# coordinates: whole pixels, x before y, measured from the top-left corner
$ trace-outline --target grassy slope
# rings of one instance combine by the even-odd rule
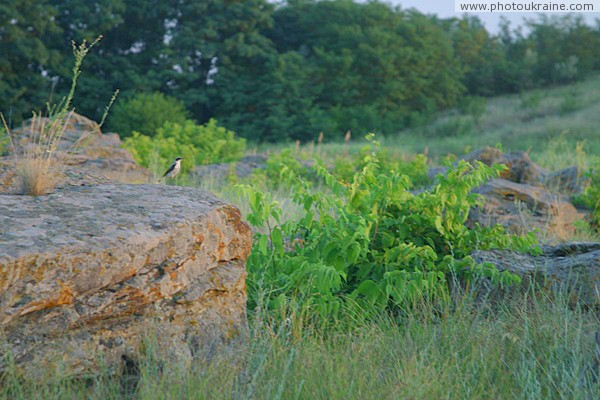
[[[572,150],[579,141],[586,141],[586,151],[590,154],[600,154],[600,75],[586,81],[564,86],[514,95],[488,99],[486,110],[478,127],[474,126],[472,131],[463,135],[452,136],[452,131],[446,131],[447,137],[432,139],[422,137],[423,130],[414,130],[402,133],[390,142],[402,143],[411,150],[421,151],[425,144],[435,153],[442,154],[447,152],[462,153],[466,147],[477,148],[485,145],[492,146],[501,144],[505,150],[530,150],[533,158],[540,158],[540,163],[544,161],[542,157],[554,140],[562,135]],[[452,121],[456,121],[460,116],[450,114],[440,118],[433,123],[433,127],[425,127],[424,132],[444,131],[444,126],[452,128]]]
[[[432,158],[438,158],[450,153],[458,155],[483,146],[501,146],[506,151],[530,151],[533,160],[550,169],[558,169],[577,164],[579,161],[575,150],[577,143],[581,143],[584,151],[588,156],[585,162],[592,158],[600,156],[600,74],[585,81],[558,87],[487,99],[485,113],[478,122],[470,115],[461,115],[456,111],[447,112],[440,115],[427,125],[400,132],[396,135],[379,139],[387,150],[401,154],[421,153],[426,149]],[[326,159],[347,153],[356,153],[364,143],[362,139],[365,133],[353,133],[353,140],[350,144],[338,143],[329,143],[322,146],[307,145],[302,148],[310,158],[315,152],[324,155]],[[261,146],[256,150],[279,151],[282,145]]]

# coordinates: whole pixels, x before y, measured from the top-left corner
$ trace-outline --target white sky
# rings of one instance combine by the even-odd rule
[[[436,14],[443,18],[454,17],[459,17],[462,15],[454,12],[454,0],[383,0],[394,5],[401,5],[402,9],[414,8],[424,13],[431,14]],[[513,27],[521,25],[525,17],[535,17],[536,13],[478,13],[473,15],[478,16],[485,24],[487,29],[495,33],[498,31],[498,25],[502,16],[506,17],[511,22]],[[595,19],[600,18],[600,13],[587,13],[581,14],[589,24],[595,24]],[[560,15],[560,13],[552,13],[552,15]]]

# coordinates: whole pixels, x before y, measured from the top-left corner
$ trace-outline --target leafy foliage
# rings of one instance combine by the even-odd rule
[[[297,53],[311,72],[304,86],[315,92],[318,108],[325,111],[329,117],[335,133],[354,131],[392,132],[402,126],[411,113],[416,110],[423,112],[453,105],[462,91],[461,74],[449,40],[443,29],[428,18],[418,13],[395,10],[384,4],[377,2],[362,4],[346,1],[298,1],[281,8],[274,13],[274,29],[268,33],[280,53]],[[294,138],[304,140],[314,138],[304,136]],[[314,136],[318,131],[306,132]]]
[[[577,203],[592,210],[592,222],[598,227],[600,227],[600,166],[596,164],[596,167],[589,170],[587,176],[589,179],[589,184],[584,193],[575,199]]]
[[[428,175],[428,158],[423,154],[418,154],[408,158],[392,157],[386,150],[377,149],[376,155],[379,163],[378,165],[380,173],[398,173],[407,176],[415,187],[423,187],[430,183]],[[349,155],[341,156],[336,158],[332,172],[334,176],[346,182],[352,181],[354,175],[361,172],[364,166],[364,158],[371,149],[367,147],[363,151],[358,157],[354,158]]]
[[[48,42],[56,39],[56,35],[60,34],[60,28],[51,20],[57,12],[45,2],[36,0],[3,2],[0,5],[0,64],[0,110],[6,117],[9,123],[13,121],[20,122],[24,116],[30,117],[31,110],[39,109],[48,99],[51,91],[51,82],[40,74],[40,70],[44,68],[56,68],[71,55],[67,52],[61,55],[58,51],[48,47]]]
[[[364,157],[361,171],[348,183],[339,180],[322,166],[317,166],[316,171],[325,183],[325,191],[312,191],[308,183],[286,166],[282,166],[282,172],[295,186],[294,202],[303,208],[303,216],[297,221],[281,221],[282,211],[269,193],[260,192],[249,186],[240,187],[248,198],[252,212],[248,216],[248,221],[266,232],[256,234],[253,250],[248,260],[250,307],[263,306],[276,310],[292,298],[296,298],[302,306],[309,307],[322,316],[334,315],[344,301],[364,307],[404,307],[425,298],[443,300],[447,295],[449,277],[454,274],[467,278],[482,275],[504,285],[518,281],[515,276],[498,272],[492,265],[476,265],[469,255],[476,249],[507,248],[523,251],[534,250],[535,238],[531,235],[524,237],[505,234],[503,227],[468,229],[465,224],[471,207],[479,203],[472,189],[502,170],[502,165],[491,168],[479,163],[472,165],[461,160],[432,190],[415,194],[410,191],[412,184],[409,177],[394,171],[383,173],[376,152],[371,150]],[[258,304],[265,298],[266,304]]]
[[[182,124],[167,122],[160,128],[155,136],[151,137],[134,131],[132,136],[125,139],[123,143],[124,147],[132,153],[137,162],[146,167],[163,168],[168,165],[177,157],[183,157],[182,172],[189,172],[196,165],[236,161],[244,155],[245,147],[245,140],[236,138],[235,133],[219,126],[214,119],[203,125],[197,125],[194,121],[187,120]]]
[[[477,17],[442,19],[374,1],[364,2],[344,0],[289,0],[277,6],[267,0],[228,1],[224,0],[101,0],[90,2],[79,0],[25,0],[4,2],[0,6],[0,53],[0,109],[13,125],[53,97],[68,93],[70,82],[65,43],[106,36],[96,54],[90,54],[88,69],[78,85],[79,94],[74,104],[78,112],[99,121],[104,109],[95,99],[109,96],[118,88],[124,98],[133,98],[136,94],[159,92],[182,101],[191,118],[203,124],[214,118],[241,136],[258,141],[312,140],[322,131],[330,138],[342,137],[347,131],[392,133],[426,120],[433,112],[465,104],[461,96],[490,96],[581,79],[600,68],[600,28],[586,25],[582,19],[571,17],[530,19],[526,35],[504,23],[499,35],[490,34]],[[152,119],[162,109],[146,104],[143,114]],[[130,134],[132,128],[119,121],[111,128]],[[469,113],[477,121],[483,110],[481,101]],[[151,136],[166,118],[141,133]],[[174,114],[172,121],[182,123]]]
[[[188,114],[183,103],[173,98],[166,96],[161,93],[156,92],[154,93],[141,93],[116,105],[110,119],[110,128],[122,137],[129,137],[135,131],[147,136],[153,136],[168,122],[182,124],[186,121]]]

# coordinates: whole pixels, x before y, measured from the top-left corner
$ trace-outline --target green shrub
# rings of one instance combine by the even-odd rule
[[[270,155],[266,163],[265,172],[266,173],[267,181],[272,187],[285,186],[288,182],[281,174],[281,165],[286,165],[286,167],[298,175],[303,176],[308,172],[308,169],[299,162],[293,155],[291,149],[285,149],[280,152]]]
[[[196,165],[229,162],[235,161],[243,157],[245,149],[245,140],[236,138],[235,133],[219,126],[215,120],[212,119],[204,125],[198,125],[188,119],[182,124],[168,122],[158,129],[158,133],[153,137],[147,136],[135,131],[132,137],[126,138],[123,143],[125,148],[131,152],[138,163],[159,172],[173,161],[177,157],[183,157],[182,168],[183,173],[188,172]]]
[[[427,156],[423,154],[417,154],[407,159],[394,160],[385,156],[385,151],[377,155],[380,160],[380,166],[383,173],[397,173],[409,177],[411,184],[417,187],[422,187],[428,185],[430,181],[428,174]]]
[[[458,108],[461,114],[472,117],[476,125],[479,125],[483,116],[484,116],[487,108],[487,103],[485,97],[475,96],[466,96],[459,101]]]
[[[151,136],[155,135],[162,126],[167,122],[183,124],[188,119],[188,114],[183,103],[175,99],[158,92],[152,93],[140,93],[122,102],[116,103],[110,119],[110,129],[118,133],[123,138],[131,136],[134,131],[139,132],[144,135]]]
[[[423,187],[431,182],[427,174],[428,171],[427,158],[424,154],[418,154],[405,159],[390,156],[385,150],[377,150],[377,156],[381,173],[398,173],[409,177],[411,184],[417,187]],[[332,172],[333,175],[342,180],[348,182],[352,180],[355,174],[360,172],[364,166],[363,159],[366,154],[362,153],[357,159],[350,156],[340,156],[335,159]]]
[[[357,172],[360,165],[355,158],[349,155],[339,156],[335,158],[332,173],[339,179],[346,181],[350,181]]]
[[[288,179],[281,174],[281,166],[284,165],[298,175],[313,182],[316,176],[309,174],[310,170],[305,166],[295,157],[291,148],[286,148],[281,151],[270,154],[265,164],[265,169],[256,169],[252,172],[251,176],[242,182],[252,185],[254,187],[269,190],[276,190],[281,188],[285,188],[289,189],[291,185]]]
[[[600,227],[600,165],[595,166],[597,167],[591,169],[586,175],[589,179],[589,184],[584,193],[575,199],[575,203],[583,206],[591,210],[592,210],[592,222],[596,227]]]
[[[582,102],[580,94],[575,90],[568,90],[568,91],[562,95],[562,100],[559,106],[559,114],[562,116],[576,111],[582,108]]]
[[[430,191],[414,194],[409,191],[411,185],[408,177],[397,172],[382,172],[377,153],[371,150],[363,159],[363,168],[347,183],[339,180],[320,165],[315,168],[324,182],[325,192],[312,191],[306,182],[285,166],[280,167],[294,185],[294,202],[303,207],[303,215],[296,221],[281,221],[282,210],[270,195],[248,186],[240,187],[249,200],[251,211],[247,221],[267,233],[257,233],[248,263],[249,307],[267,307],[276,311],[292,299],[322,316],[334,316],[343,303],[354,304],[364,309],[371,307],[404,307],[425,298],[440,300],[447,299],[449,275],[456,274],[465,278],[482,275],[500,283],[512,283],[519,279],[505,272],[501,274],[491,265],[475,265],[469,254],[477,249],[506,248],[525,251],[534,249],[535,238],[532,234],[524,237],[506,234],[502,227],[468,229],[465,224],[470,208],[479,202],[472,189],[499,173],[503,166],[491,168],[479,163],[472,165],[462,160]]]
[[[526,92],[520,92],[520,98],[519,109],[528,110],[534,110],[538,108],[541,103],[542,99],[542,93],[539,89]]]
[[[0,126],[0,156],[4,156],[9,154],[10,139],[4,127]]]

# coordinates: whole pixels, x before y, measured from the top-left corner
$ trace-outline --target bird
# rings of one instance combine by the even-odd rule
[[[174,162],[167,170],[164,174],[161,179],[170,178],[175,178],[179,173],[181,169],[181,162],[182,158],[181,157],[177,157]]]

